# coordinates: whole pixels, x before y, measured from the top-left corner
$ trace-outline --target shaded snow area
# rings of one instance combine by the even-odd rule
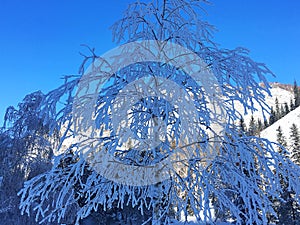
[[[290,129],[293,123],[297,125],[297,127],[300,123],[300,107],[298,107],[279,120],[277,121],[269,127],[262,131],[261,133],[261,137],[264,138],[268,139],[273,142],[277,142],[277,130],[279,126],[281,127],[282,131],[283,134],[286,139],[288,145],[289,145]]]

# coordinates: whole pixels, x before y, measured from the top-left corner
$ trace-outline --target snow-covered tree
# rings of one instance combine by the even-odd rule
[[[291,98],[290,99],[290,111],[293,111],[295,108],[295,99]]]
[[[269,124],[267,119],[264,119],[264,128],[266,128],[270,125]]]
[[[269,124],[268,125],[270,126],[276,122],[276,112],[275,112],[273,107],[271,107],[271,109],[269,119]]]
[[[259,117],[257,121],[257,127],[259,135],[260,133],[264,128],[264,125]]]
[[[293,123],[291,127],[290,128],[290,137],[291,141],[290,143],[291,153],[291,157],[294,162],[299,165],[300,165],[300,136],[299,131],[297,125]]]
[[[281,183],[283,190],[282,194],[277,198],[273,199],[274,208],[277,213],[278,218],[274,220],[272,221],[280,224],[293,225],[298,223],[300,219],[300,206],[299,202],[295,201],[295,194],[289,187],[289,180],[281,175]],[[280,145],[278,147],[278,152],[284,155],[290,157],[295,162],[294,150],[294,146],[299,144],[299,137],[297,138],[298,133],[296,125],[292,125],[291,130],[291,142],[289,143],[291,147],[291,154],[288,154],[287,147],[287,143],[283,134],[280,126],[278,127],[277,132],[277,140]]]
[[[250,136],[254,136],[256,135],[258,130],[257,129],[257,124],[255,120],[253,114],[250,119],[248,131],[248,135]]]
[[[240,133],[243,134],[245,134],[246,133],[247,129],[243,116],[241,116],[239,120],[238,128]]]
[[[299,88],[296,81],[295,79],[293,88],[294,98],[294,107],[296,108],[300,106],[300,93]]]
[[[277,141],[280,145],[278,149],[278,152],[281,153],[283,152],[281,151],[285,148],[287,148],[287,143],[286,138],[283,133],[282,130],[281,126],[278,126],[277,130],[276,128],[277,134]]]
[[[281,176],[288,181],[289,188],[294,191],[296,201],[300,193],[299,181],[300,175],[299,167],[279,154],[272,144],[268,140],[241,135],[234,123],[240,116],[234,105],[237,100],[244,106],[245,111],[253,111],[255,102],[266,112],[265,95],[269,93],[269,85],[265,77],[272,73],[264,64],[255,62],[249,57],[247,49],[237,48],[232,50],[219,48],[212,38],[214,28],[202,18],[204,1],[194,0],[154,0],[147,3],[140,1],[129,5],[122,19],[112,26],[114,38],[117,43],[124,44],[107,61],[109,53],[99,58],[91,48],[91,55],[86,56],[80,71],[81,76],[68,79],[65,84],[49,93],[40,104],[40,114],[49,125],[49,132],[60,130],[61,140],[51,171],[36,176],[26,182],[20,192],[22,212],[35,213],[38,221],[62,221],[69,209],[74,211],[75,220],[77,224],[83,219],[109,210],[120,224],[134,223],[136,215],[128,216],[130,207],[140,213],[136,223],[169,224],[174,219],[187,218],[188,213],[192,211],[198,221],[214,222],[212,202],[213,197],[219,211],[224,211],[239,224],[267,224],[266,214],[275,214],[270,198],[278,197],[283,190],[280,182]],[[99,160],[104,165],[114,160],[124,167],[141,171],[161,163],[172,156],[177,157],[175,161],[176,166],[170,167],[164,179],[153,183],[154,173],[139,177],[146,185],[138,185],[134,172],[120,171],[117,167],[100,167],[102,171],[95,169]],[[142,140],[147,138],[153,129],[153,140],[161,140],[160,145],[140,150],[130,138]],[[189,73],[197,68],[211,75],[201,82]],[[185,99],[192,99],[183,106],[192,108],[194,114],[190,114],[189,108],[180,107],[172,102],[174,98],[179,105]],[[148,54],[161,57],[166,61],[142,60]],[[219,116],[226,113],[222,121],[222,131],[214,126]],[[89,95],[89,90],[96,90],[96,98],[94,104],[87,104],[93,96]],[[86,129],[88,135],[78,136],[78,128]],[[153,89],[138,88],[141,80]],[[132,98],[130,90],[140,94],[140,98]],[[164,135],[160,136],[159,126],[166,129]],[[203,59],[200,69],[194,65]],[[64,106],[56,107],[61,100],[65,102]],[[177,57],[185,57],[184,65]],[[107,81],[98,86],[98,79]],[[130,109],[123,102],[132,102]],[[170,88],[170,84],[176,84],[177,89]],[[214,102],[218,104],[216,108],[210,108]],[[90,77],[95,72],[102,76]],[[187,142],[192,136],[195,142]],[[120,131],[124,132],[124,136],[120,136]],[[116,129],[116,121],[120,124]],[[91,119],[95,122],[90,126]]]
[[[276,96],[275,101],[275,117],[276,121],[280,119],[282,116],[279,104],[278,98]]]
[[[290,111],[290,109],[287,102],[284,102],[284,115],[287,115]]]
[[[48,125],[43,123],[44,119],[39,117],[40,104],[44,97],[44,95],[40,92],[33,92],[35,93],[28,94],[19,105],[17,109],[11,106],[7,109],[4,120],[4,126],[0,132],[0,177],[2,177],[2,181],[0,187],[0,211],[2,224],[37,224],[34,219],[25,216],[21,216],[19,209],[19,205],[20,199],[17,194],[19,190],[23,185],[23,182],[39,174],[43,173],[51,168],[52,148],[54,141],[49,139],[49,129]]]

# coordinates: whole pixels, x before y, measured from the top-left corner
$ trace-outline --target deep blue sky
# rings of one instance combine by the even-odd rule
[[[130,0],[80,0],[76,1],[66,0],[0,0],[0,87],[0,123],[2,124],[5,108],[10,105],[16,106],[26,94],[40,89],[45,93],[55,88],[62,83],[61,76],[71,74],[76,74],[82,59],[78,52],[87,51],[79,44],[85,44],[96,48],[97,53],[101,54],[115,46],[112,42],[110,27],[116,20],[122,17],[122,13]],[[248,48],[251,52],[251,56],[256,60],[266,63],[277,76],[276,80],[272,78],[269,80],[292,84],[295,78],[300,84],[300,2],[295,0],[284,1],[280,0],[212,0],[212,4],[205,7],[207,12],[206,19],[218,29],[214,39],[225,48],[232,48],[240,46]]]

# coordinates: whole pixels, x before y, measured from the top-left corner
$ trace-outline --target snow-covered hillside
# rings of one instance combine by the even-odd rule
[[[300,125],[300,107],[298,107],[279,120],[277,121],[272,125],[261,132],[261,137],[269,139],[271,141],[275,142],[277,141],[277,137],[276,136],[278,127],[281,126],[283,134],[286,138],[288,144],[289,143],[290,129],[290,128],[294,122],[296,124],[299,129]]]
[[[272,106],[275,110],[275,100],[277,97],[279,104],[279,106],[283,105],[285,102],[289,104],[291,99],[293,99],[292,85],[285,85],[278,83],[272,83],[270,84],[272,88],[270,91],[271,91],[271,96],[267,95],[265,101],[267,105],[271,108]],[[256,103],[254,108],[259,109],[253,113],[254,118],[258,119],[259,118],[260,118],[262,122],[264,120],[262,112],[260,109],[260,106]],[[243,106],[238,102],[235,105],[235,106],[239,112],[243,114],[244,110]],[[244,116],[244,118],[246,125],[248,125],[251,117],[251,112],[248,112],[248,114]]]

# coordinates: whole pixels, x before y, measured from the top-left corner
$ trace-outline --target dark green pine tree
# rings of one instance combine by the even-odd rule
[[[276,131],[277,131],[277,142],[282,146],[279,146],[278,152],[281,153],[284,151],[287,146],[287,143],[286,138],[283,134],[281,126],[279,126]],[[285,153],[282,154],[286,155]]]
[[[266,120],[268,119],[264,119],[264,128],[267,128],[269,125],[268,121]]]
[[[269,126],[270,126],[276,122],[276,114],[273,107],[271,107],[270,115],[269,120]]]
[[[294,81],[293,91],[294,95],[294,107],[296,108],[300,106],[300,92],[296,81]]]
[[[240,118],[238,126],[239,132],[241,136],[245,134],[247,131],[246,125],[243,117],[241,115],[241,118]]]
[[[264,126],[261,120],[262,119],[258,119],[257,122],[257,129],[259,133],[264,129]]]
[[[285,112],[284,106],[285,105],[281,104],[280,109],[280,113],[281,117],[280,118],[284,117],[286,115]]]
[[[284,115],[287,115],[290,111],[290,109],[287,102],[285,102],[284,105]]]
[[[249,124],[248,133],[249,136],[253,136],[257,135],[257,125],[255,120],[252,114]]]
[[[290,129],[291,148],[291,158],[296,164],[300,165],[300,139],[298,127],[293,123]]]
[[[300,217],[300,207],[299,203],[294,200],[293,197],[295,193],[289,190],[289,180],[288,180],[283,177],[281,179],[281,183],[283,190],[283,191],[280,197],[282,199],[275,199],[274,202],[274,208],[277,213],[278,217],[277,225],[278,224],[283,225],[299,225]],[[294,123],[291,128],[291,137],[290,135],[291,143],[291,149],[299,148],[300,141],[299,134],[297,127]],[[278,143],[284,147],[288,146],[284,136],[283,135],[281,127],[279,126],[277,130],[277,139]],[[281,148],[279,151],[283,152],[281,151],[285,148]],[[292,159],[293,159],[293,154],[291,155]]]
[[[294,193],[289,190],[288,187],[288,181],[284,181],[284,179],[282,179],[283,183],[282,182],[282,186],[284,190],[282,194],[281,195],[281,199],[283,200],[276,200],[276,206],[274,207],[277,213],[278,217],[278,219],[277,224],[282,225],[299,225],[300,217],[300,207],[298,203],[293,199]]]
[[[276,96],[275,103],[275,119],[276,121],[280,119],[281,117],[281,112],[278,99]]]
[[[290,100],[290,111],[293,111],[295,109],[294,100],[292,97]]]

